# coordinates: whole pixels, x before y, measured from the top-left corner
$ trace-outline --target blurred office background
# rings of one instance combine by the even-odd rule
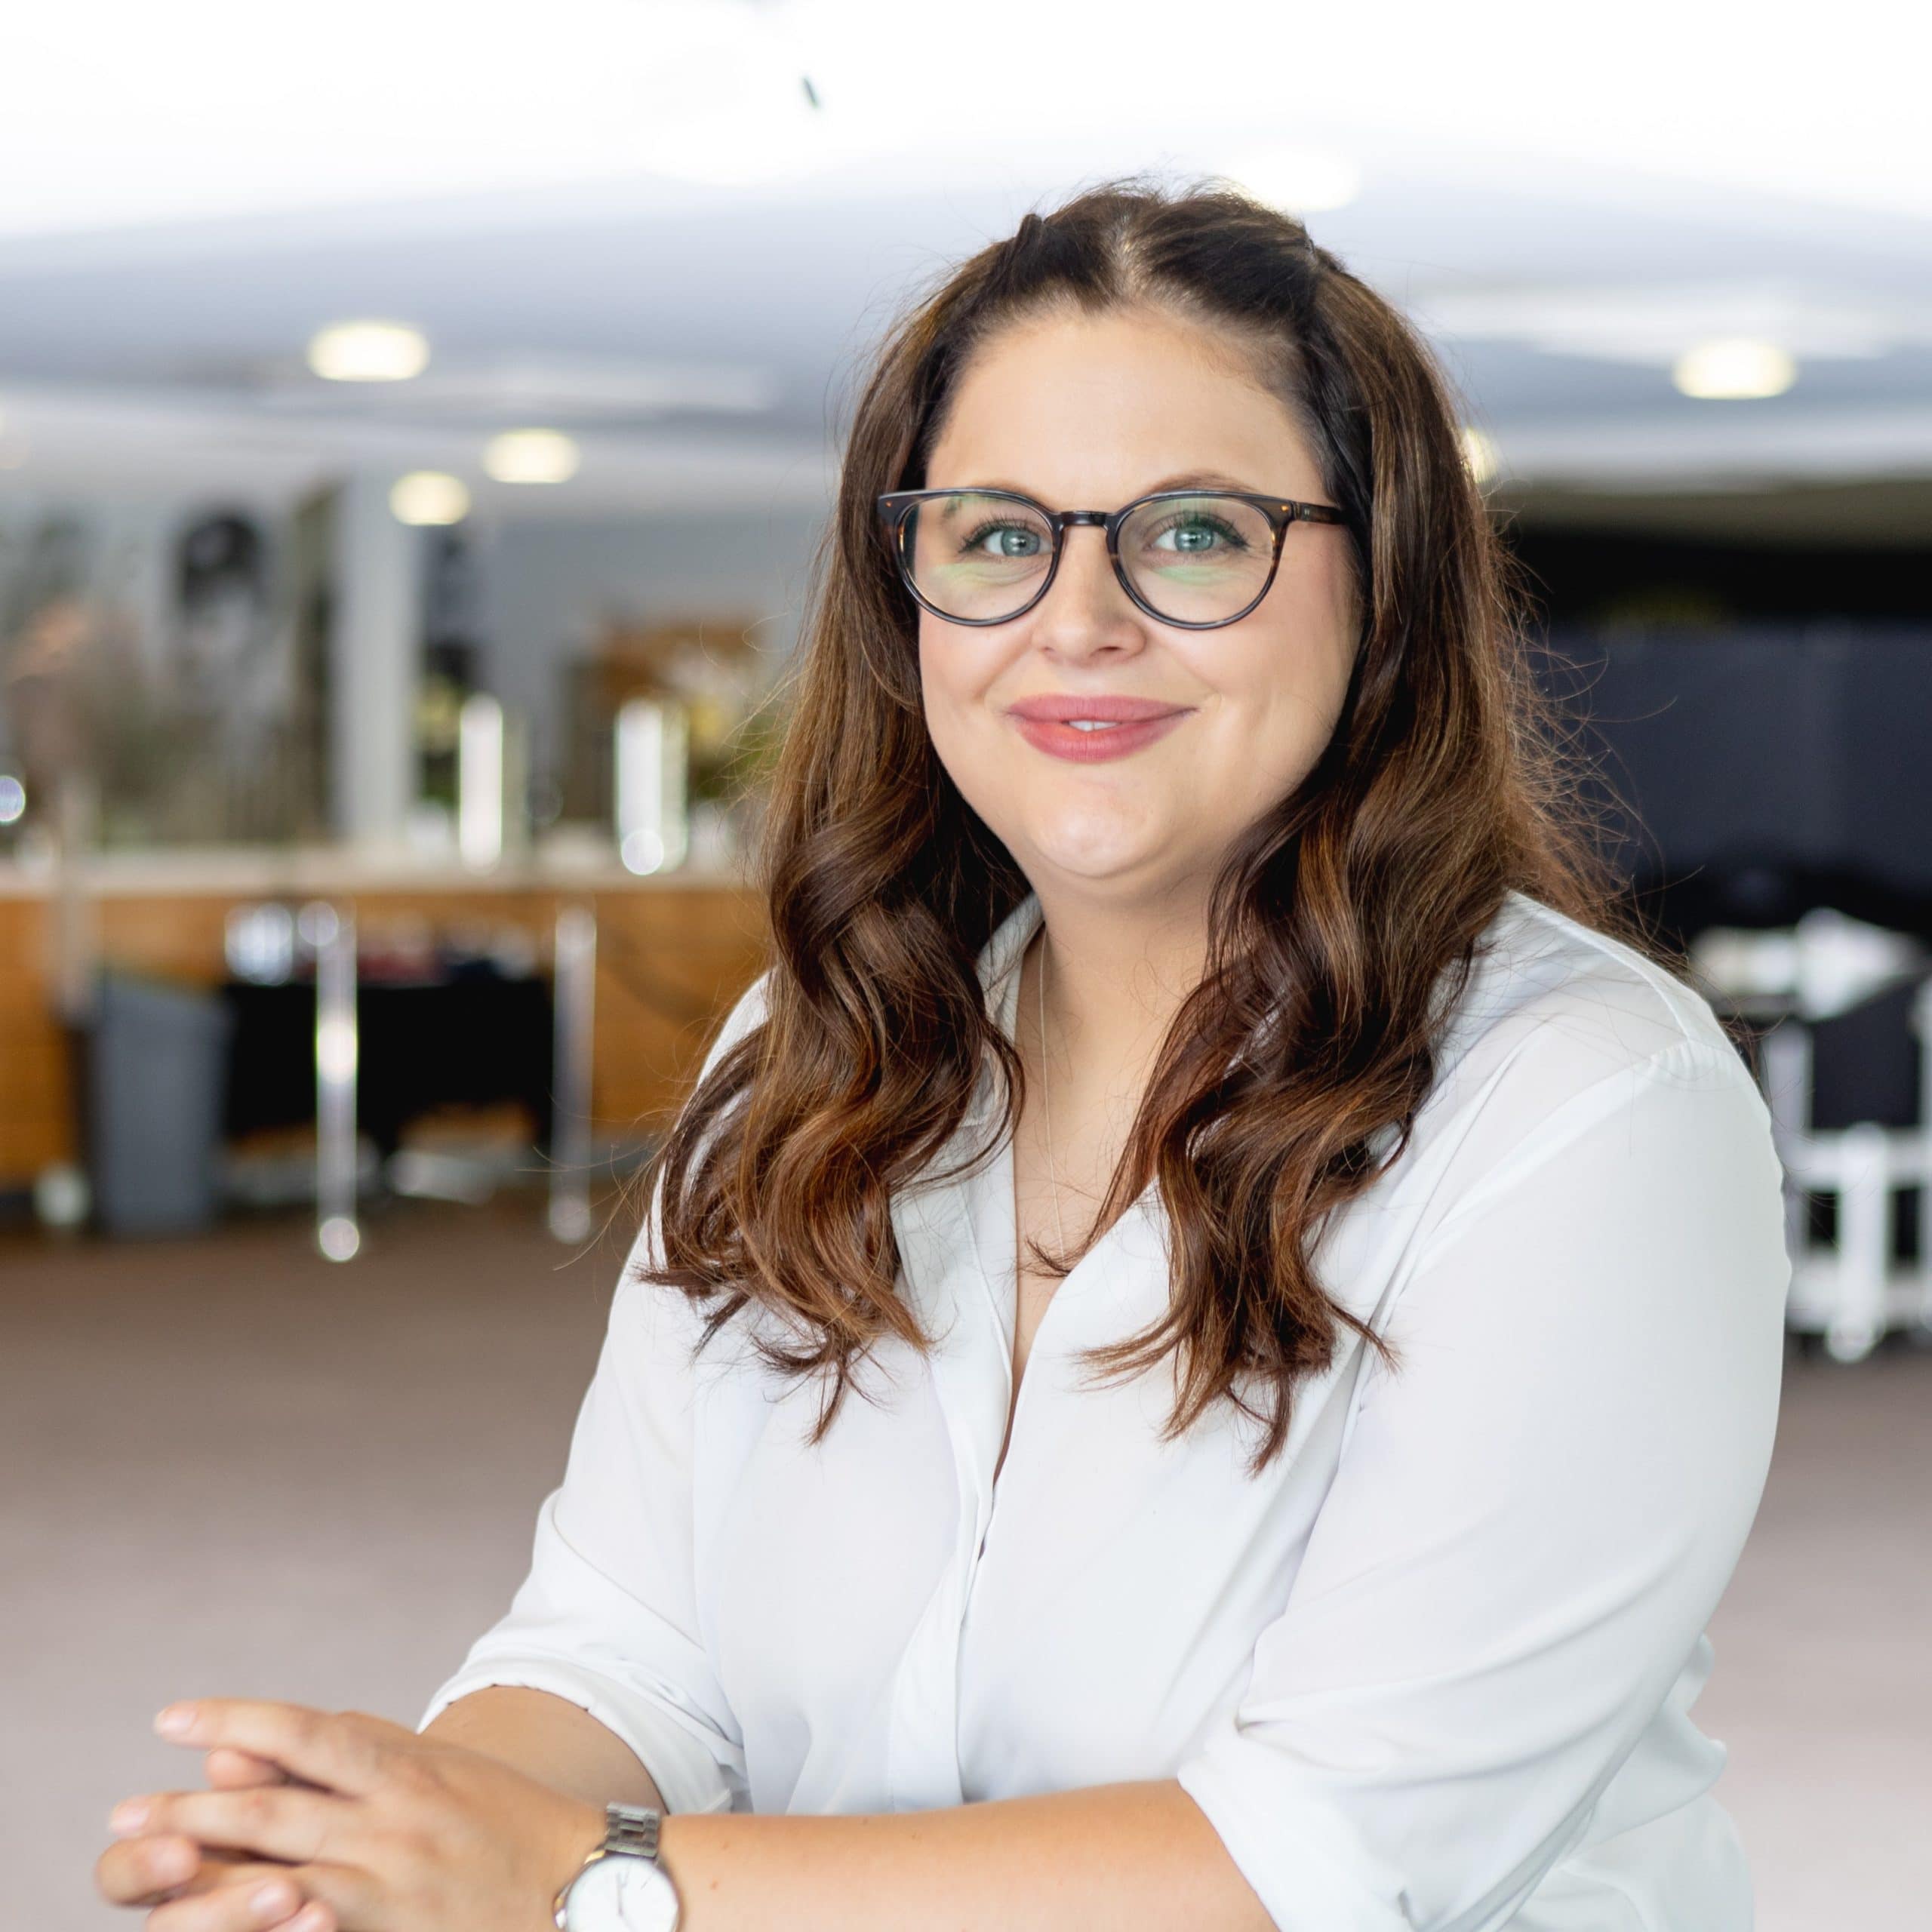
[[[1921,1237],[1932,1084],[1932,154],[1923,134],[1924,47],[1857,3],[1794,35],[1700,5],[1557,19],[1531,9],[1063,8],[974,20],[856,0],[569,0],[525,11],[340,0],[322,12],[75,2],[9,25],[0,170],[0,1456],[8,1909],[46,1932],[115,1924],[90,1877],[116,1798],[196,1779],[147,1727],[168,1698],[206,1690],[377,1710],[408,1723],[522,1574],[536,1504],[557,1478],[629,1229],[618,1192],[758,958],[758,918],[740,873],[855,380],[876,331],[923,278],[1078,184],[1128,170],[1221,174],[1287,206],[1429,332],[1463,393],[1468,457],[1534,586],[1546,672],[1587,721],[1617,862],[1746,1041],[1780,1124],[1795,1266],[1784,1420],[1760,1524],[1713,1629],[1718,1666],[1697,1716],[1733,1753],[1721,1788],[1752,1857],[1764,1931],[1918,1920],[1927,1908],[1925,1484],[1932,1471],[1932,1259]]]

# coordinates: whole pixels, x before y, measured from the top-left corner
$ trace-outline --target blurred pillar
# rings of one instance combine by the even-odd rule
[[[339,837],[365,845],[402,848],[415,786],[414,715],[420,669],[423,551],[421,531],[398,521],[388,502],[393,477],[386,470],[356,472],[340,485],[335,501],[332,610],[329,629],[329,792],[331,826]]]

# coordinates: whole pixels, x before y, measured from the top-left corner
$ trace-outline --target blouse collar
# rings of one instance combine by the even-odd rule
[[[987,1011],[996,1026],[1010,1039],[1015,1037],[1020,964],[1027,946],[1041,924],[1043,912],[1037,893],[1029,892],[995,928],[978,955],[977,967]],[[992,1104],[990,1069],[984,1069],[961,1126],[977,1128],[989,1117]]]
[[[989,1011],[1010,1037],[1012,1031],[1017,998],[1019,965],[1027,946],[1041,923],[1042,911],[1037,893],[1029,892],[1006,916],[992,933],[979,955],[978,972]]]

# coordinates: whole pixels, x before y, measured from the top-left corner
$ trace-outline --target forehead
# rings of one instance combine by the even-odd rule
[[[1288,405],[1264,386],[1251,358],[1228,336],[1161,312],[1117,312],[1100,315],[1036,319],[1008,328],[981,345],[958,374],[928,464],[927,488],[1005,485],[1058,506],[1106,507],[1149,488],[1171,475],[1215,472],[1262,493],[1309,497],[1321,494],[1320,471]]]

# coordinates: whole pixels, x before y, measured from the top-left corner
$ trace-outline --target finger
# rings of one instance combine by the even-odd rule
[[[233,1789],[162,1792],[146,1797],[144,1832],[185,1835],[205,1847],[225,1847],[290,1863],[325,1858],[356,1860],[367,1834],[370,1809],[357,1800],[287,1783]]]
[[[285,1869],[278,1865],[258,1863],[250,1854],[222,1847],[201,1845],[183,1834],[149,1832],[112,1847],[100,1866],[103,1889],[118,1903],[152,1903],[164,1897],[231,1881],[237,1870],[274,1872]],[[223,1746],[209,1751],[204,1765],[211,1785],[219,1789],[293,1783],[291,1775],[266,1759]]]
[[[115,1903],[144,1904],[245,1879],[254,1874],[280,1874],[290,1868],[284,1865],[254,1859],[245,1854],[203,1847],[180,1834],[165,1834],[126,1839],[109,1846],[96,1863],[97,1884],[103,1895]]]
[[[165,1729],[158,1717],[155,1729],[171,1741],[203,1747],[228,1746],[252,1752],[314,1786],[358,1796],[368,1795],[380,1780],[384,1765],[398,1749],[421,1747],[418,1734],[387,1720],[356,1712],[331,1712],[291,1703],[207,1697],[170,1709],[186,1714],[184,1724]]]
[[[260,1881],[221,1886],[192,1897],[177,1898],[155,1906],[146,1921],[143,1932],[335,1932],[343,1924],[369,1925],[377,1921],[374,1889],[365,1875],[342,1866],[320,1864],[268,1870]],[[266,1906],[256,1905],[256,1896],[266,1890],[270,1896]]]
[[[260,1878],[213,1887],[158,1904],[146,1919],[146,1932],[274,1932],[274,1928],[288,1928],[288,1932],[304,1932],[309,1925],[334,1924],[334,1911],[321,1901],[309,1897],[286,1872],[268,1868]]]
[[[195,1879],[202,1863],[202,1849],[191,1840],[175,1833],[123,1839],[108,1846],[97,1860],[94,1872],[97,1888],[110,1903],[132,1905],[151,1903]]]
[[[219,1789],[234,1789],[256,1785],[298,1782],[292,1774],[270,1760],[233,1746],[220,1746],[210,1749],[205,1755],[204,1769],[211,1786]]]

